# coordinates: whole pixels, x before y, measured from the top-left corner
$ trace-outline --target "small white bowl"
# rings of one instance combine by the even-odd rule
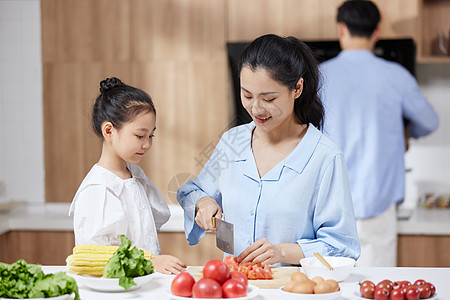
[[[339,282],[345,280],[350,274],[355,264],[355,260],[351,258],[345,257],[340,257],[324,256],[324,258],[331,266],[334,270],[330,270],[325,266],[315,257],[309,257],[301,259],[300,263],[305,273],[309,279],[319,276],[325,279],[333,279]]]

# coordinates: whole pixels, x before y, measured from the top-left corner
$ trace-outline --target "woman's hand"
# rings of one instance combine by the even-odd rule
[[[270,265],[277,263],[285,263],[297,265],[299,264],[300,259],[304,257],[303,251],[299,245],[295,243],[272,244],[265,238],[261,238],[245,249],[237,258],[238,262],[249,262],[260,263],[263,265],[269,264]]]
[[[166,274],[178,274],[184,270],[187,267],[185,263],[179,259],[173,256],[169,255],[157,255],[152,258],[152,263],[156,271]]]
[[[217,230],[213,227],[211,219],[213,216],[219,219],[223,218],[222,217],[222,211],[216,200],[210,197],[204,197],[197,201],[196,208],[196,214],[195,221],[198,225],[198,226],[207,231],[215,231]]]

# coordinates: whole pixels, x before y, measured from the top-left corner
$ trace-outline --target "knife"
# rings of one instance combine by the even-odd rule
[[[230,254],[234,254],[234,228],[233,224],[230,223],[222,220],[215,217],[212,217],[212,223],[214,228],[216,228],[216,246],[220,249],[226,253]]]

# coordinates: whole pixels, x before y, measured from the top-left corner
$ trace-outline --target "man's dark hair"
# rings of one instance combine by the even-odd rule
[[[370,38],[377,26],[379,22],[381,17],[379,11],[377,7],[373,2],[366,0],[350,0],[343,3],[338,9],[337,22],[341,22],[345,24],[349,30],[350,34],[353,36],[358,36]]]

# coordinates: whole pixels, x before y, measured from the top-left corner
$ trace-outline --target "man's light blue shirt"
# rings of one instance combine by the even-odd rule
[[[271,244],[286,243],[298,243],[306,257],[311,256],[316,252],[326,255],[358,258],[360,251],[345,162],[340,148],[311,124],[302,140],[289,155],[261,178],[260,178],[251,148],[252,132],[255,126],[253,122],[230,129],[223,135],[210,158],[196,179],[188,182],[178,189],[178,200],[185,212],[185,232],[190,245],[197,244],[206,233],[194,222],[196,202],[201,198],[207,196],[214,198],[222,208],[225,220],[234,224],[234,247],[236,256],[258,239],[266,237]]]
[[[410,120],[409,127],[412,137],[417,138],[433,132],[438,126],[438,116],[421,92],[415,79],[406,69],[396,63],[387,61],[366,50],[344,50],[336,57],[320,64],[322,79],[321,98],[325,108],[325,121],[324,132],[342,148],[347,164],[356,218],[375,217],[383,212],[391,205],[402,201],[404,197],[405,181],[404,155],[405,151],[404,129],[403,118]]]

